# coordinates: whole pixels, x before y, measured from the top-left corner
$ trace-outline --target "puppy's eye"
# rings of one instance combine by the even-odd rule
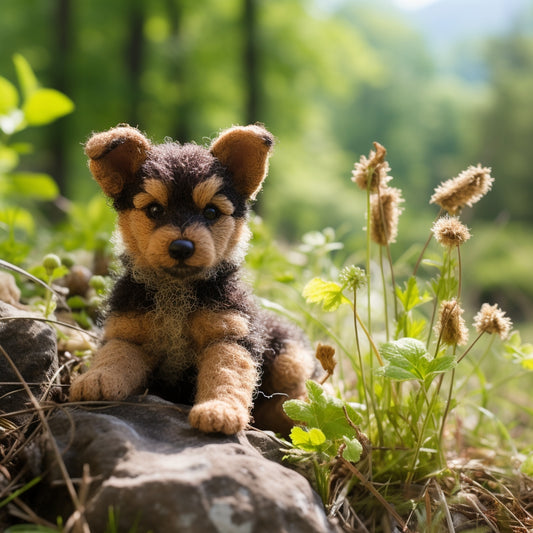
[[[212,221],[216,220],[221,214],[217,207],[211,204],[210,204],[205,207],[203,211],[203,215],[207,220]]]
[[[146,207],[146,213],[149,218],[153,220],[156,220],[161,219],[165,212],[165,208],[160,204],[155,202]]]

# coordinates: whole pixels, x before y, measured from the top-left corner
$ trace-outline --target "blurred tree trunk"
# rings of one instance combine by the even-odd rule
[[[182,0],[166,0],[166,8],[170,25],[170,44],[169,48],[170,58],[170,63],[169,74],[171,78],[171,84],[177,86],[180,92],[178,105],[174,113],[174,125],[171,137],[183,144],[191,139],[191,130],[189,122],[190,110],[190,103],[186,92],[185,73],[185,64],[182,47],[182,28],[184,13]]]
[[[139,126],[139,107],[142,97],[141,79],[143,68],[143,59],[145,42],[144,35],[145,9],[143,0],[134,0],[130,3],[129,32],[129,38],[126,53],[127,74],[129,83],[127,93],[129,101],[129,108],[127,112],[127,122],[135,126]]]
[[[244,0],[243,11],[244,37],[244,52],[243,59],[246,96],[245,123],[249,124],[259,121],[259,69],[258,65],[259,53],[259,49],[257,41],[258,20],[257,19],[257,0]]]
[[[51,86],[70,97],[70,89],[68,72],[69,68],[70,52],[72,41],[71,35],[72,25],[72,0],[57,0],[55,7],[53,25],[55,29],[54,60],[51,75]],[[69,116],[65,118],[50,126],[49,147],[51,155],[50,173],[56,181],[62,194],[66,189],[66,170],[67,166],[66,157],[70,140],[68,129]]]

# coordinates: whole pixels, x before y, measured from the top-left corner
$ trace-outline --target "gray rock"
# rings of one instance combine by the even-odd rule
[[[86,506],[86,516],[92,532],[105,532],[111,507],[118,526],[118,532],[127,532],[134,526],[137,533],[211,533],[318,533],[334,531],[334,527],[328,522],[318,495],[311,488],[306,479],[295,472],[262,456],[248,441],[244,433],[236,436],[206,435],[190,427],[187,421],[188,408],[172,404],[154,397],[141,397],[120,405],[82,409],[68,406],[57,412],[49,421],[53,435],[63,453],[63,458],[71,478],[82,479],[84,463],[89,465],[91,479]],[[52,452],[46,447],[39,470],[49,472],[45,487],[40,487],[32,507],[53,522],[59,514],[66,519],[73,510],[61,482],[61,475]]]
[[[58,368],[58,360],[55,330],[49,325],[32,319],[32,314],[0,301],[0,345],[13,361],[37,399],[44,399],[45,394],[55,392],[55,388],[51,385],[51,381]],[[4,354],[0,350],[0,414],[19,424],[29,417],[20,415],[9,416],[30,406],[27,393],[19,383],[19,379]],[[6,320],[7,317],[26,317]]]

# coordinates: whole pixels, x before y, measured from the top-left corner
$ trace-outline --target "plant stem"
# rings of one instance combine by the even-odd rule
[[[380,366],[384,366],[384,362],[380,354],[378,349],[373,340],[368,329],[365,326],[355,308],[352,309],[354,313],[357,321],[363,330],[369,342],[371,347],[375,354],[377,359]]]
[[[461,296],[462,284],[462,267],[461,256],[460,247],[458,244],[457,248],[458,260],[458,282],[457,301],[459,302]]]
[[[371,183],[371,171],[368,176],[367,197],[367,202],[366,241],[366,263],[367,285],[367,302],[368,330],[370,333],[372,329],[371,312],[371,275],[370,271],[371,261],[371,232],[370,228],[371,222],[370,189]]]
[[[356,311],[357,305],[357,288],[354,283],[353,295],[354,305],[354,311],[353,315],[354,319],[354,328],[355,336],[356,348],[359,364],[360,373],[363,393],[364,397],[364,402],[367,407],[366,411],[367,415],[367,425],[370,426],[370,404],[368,396],[367,389],[365,371],[360,345],[359,338],[358,328],[357,323],[357,315]],[[373,409],[375,410],[375,406],[372,404]]]
[[[383,256],[383,247],[380,245],[379,249],[380,269],[382,281],[383,291],[384,315],[385,327],[386,335],[386,339],[388,342],[390,338],[389,327],[388,311],[387,296],[387,291],[386,280],[384,271]]]
[[[428,238],[419,256],[414,268],[412,276],[416,276],[417,271],[429,244],[431,241],[433,236],[433,232],[432,234],[431,230]],[[445,210],[441,208],[438,214],[435,219],[435,222],[441,217],[444,211]]]

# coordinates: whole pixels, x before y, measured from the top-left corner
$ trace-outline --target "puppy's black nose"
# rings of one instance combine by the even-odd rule
[[[169,254],[173,259],[180,260],[185,260],[189,258],[193,255],[195,250],[194,243],[189,240],[175,240],[170,243],[169,248]]]

